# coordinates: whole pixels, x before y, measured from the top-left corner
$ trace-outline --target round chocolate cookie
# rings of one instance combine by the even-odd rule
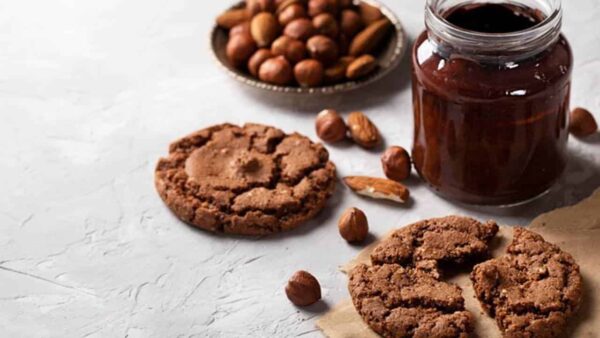
[[[461,289],[457,286],[441,280],[438,263],[446,265],[460,264],[468,260],[482,259],[488,252],[488,244],[498,231],[498,225],[494,222],[482,223],[470,218],[451,216],[422,221],[398,230],[376,247],[371,256],[371,266],[360,264],[350,272],[349,290],[354,306],[365,322],[376,332],[384,337],[467,338],[473,330],[473,316],[465,309]]]
[[[563,335],[569,320],[580,306],[582,295],[582,280],[578,266],[571,255],[562,251],[558,246],[545,242],[542,236],[522,228],[515,228],[513,240],[504,256],[484,262],[476,266],[471,275],[476,295],[482,305],[496,320],[505,337],[527,337],[546,338],[559,337]]]
[[[336,178],[334,165],[328,159],[328,152],[322,145],[311,142],[308,138],[296,133],[288,135],[276,128],[255,124],[247,124],[242,127],[229,124],[222,124],[198,131],[171,144],[168,157],[160,159],[155,172],[155,185],[162,199],[180,219],[197,227],[215,232],[249,235],[261,235],[290,230],[314,216],[322,209],[334,190]]]

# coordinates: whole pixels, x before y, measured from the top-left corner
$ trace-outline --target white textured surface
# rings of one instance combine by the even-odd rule
[[[213,236],[180,224],[163,205],[153,188],[153,167],[171,140],[201,127],[225,121],[240,123],[251,121],[273,124],[313,136],[313,114],[327,105],[344,111],[365,110],[381,128],[389,144],[410,146],[412,120],[407,58],[396,73],[364,91],[317,101],[283,99],[250,91],[233,82],[211,61],[207,38],[214,17],[227,6],[227,1],[157,0],[54,0],[0,0],[0,186],[3,192],[0,198],[0,337],[164,337],[187,336],[218,337],[319,336],[314,325],[315,316],[347,296],[345,278],[336,267],[350,259],[360,248],[346,245],[337,233],[336,219],[345,207],[358,206],[369,214],[373,235],[380,235],[392,228],[426,217],[463,213],[483,218],[495,217],[508,224],[525,223],[540,212],[578,201],[600,185],[600,139],[598,135],[586,143],[571,139],[572,160],[566,175],[550,195],[530,206],[505,210],[464,208],[437,198],[414,178],[411,183],[415,203],[404,208],[360,199],[341,186],[326,211],[316,220],[291,233],[260,240]],[[600,118],[600,1],[594,0],[565,1],[565,30],[576,55],[572,103],[590,108]],[[314,273],[322,281],[324,302],[306,310],[295,309],[286,299],[282,290],[288,276],[301,267]],[[377,155],[351,146],[329,147],[340,174],[381,174]],[[387,4],[399,15],[412,39],[423,29],[423,0],[386,0]]]

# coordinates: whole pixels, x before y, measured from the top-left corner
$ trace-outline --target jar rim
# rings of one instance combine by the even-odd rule
[[[443,17],[443,11],[440,7],[445,0],[427,0],[425,15],[426,26],[435,39],[437,45],[448,45],[465,51],[474,53],[486,59],[486,53],[494,54],[498,58],[498,52],[512,54],[516,53],[526,55],[534,54],[547,47],[556,40],[560,34],[562,22],[562,6],[560,0],[550,0],[550,7],[544,20],[529,28],[512,32],[495,33],[483,32],[466,29],[451,23]],[[497,3],[517,4],[509,0],[501,2],[490,2]],[[477,3],[476,1],[465,1],[466,4]]]

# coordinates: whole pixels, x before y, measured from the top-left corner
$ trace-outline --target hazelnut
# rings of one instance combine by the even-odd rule
[[[282,26],[286,26],[288,24],[292,21],[299,18],[303,18],[307,16],[305,8],[299,4],[292,4],[287,6],[278,14],[278,18],[279,22]]]
[[[337,142],[345,139],[347,132],[347,127],[344,121],[339,114],[335,110],[331,109],[326,109],[319,113],[316,119],[316,132],[319,138],[326,142],[331,143]]]
[[[360,210],[356,208],[348,208],[343,214],[339,220],[338,225],[339,231],[341,236],[348,242],[352,243],[356,243],[361,242],[365,240],[368,234],[369,229],[368,225],[368,221],[365,214]]]
[[[285,291],[288,299],[294,304],[298,306],[306,306],[314,304],[321,299],[321,288],[317,279],[309,273],[301,270],[295,273],[289,280],[285,288]]]
[[[250,31],[250,23],[251,22],[247,21],[234,26],[229,32],[229,38],[230,38],[235,35],[243,34],[251,36]]]
[[[251,74],[256,77],[258,76],[259,69],[262,64],[263,63],[274,56],[272,52],[268,49],[259,49],[259,50],[255,52],[249,60],[248,63],[248,69]]]
[[[363,27],[363,22],[360,16],[356,11],[348,9],[344,9],[341,14],[340,21],[341,32],[347,37],[351,38],[355,36],[359,32],[360,32]]]
[[[303,87],[314,87],[318,86],[322,83],[324,74],[324,70],[323,66],[319,61],[311,59],[307,59],[299,62],[294,68],[294,74],[297,82]]]
[[[242,34],[238,34],[230,38],[227,44],[226,49],[226,55],[231,64],[232,64],[236,67],[246,64],[246,63],[256,49],[256,45],[252,39],[249,35]]]
[[[292,68],[289,62],[282,56],[278,56],[269,59],[265,61],[260,65],[259,70],[259,79],[266,82],[278,85],[286,85],[290,83],[293,79],[293,75]]]
[[[576,108],[571,112],[570,116],[569,129],[570,133],[577,137],[583,138],[591,135],[597,132],[598,126],[593,115],[587,110],[583,108]]]
[[[338,3],[340,8],[348,8],[353,7],[353,0],[339,0]]]
[[[247,10],[251,16],[253,16],[261,12],[273,12],[275,9],[275,4],[274,0],[246,0],[246,6]]]
[[[318,34],[324,35],[332,38],[336,38],[339,33],[339,27],[337,22],[333,15],[329,13],[323,13],[318,15],[313,18],[313,24]]]
[[[277,56],[281,55],[285,56],[287,60],[294,64],[304,59],[306,54],[306,48],[304,44],[300,41],[289,37],[284,35],[285,36],[281,36],[274,41],[271,48],[272,53]]]
[[[284,30],[284,35],[288,36],[292,38],[300,40],[305,41],[315,34],[315,30],[312,24],[312,21],[306,18],[300,18],[294,20],[287,24]]]
[[[377,68],[377,64],[376,60],[373,56],[369,55],[363,55],[352,62],[348,67],[346,72],[346,76],[348,79],[355,80],[366,76],[373,72]]]
[[[411,162],[410,157],[408,153],[404,148],[397,146],[392,146],[385,151],[381,158],[382,167],[387,178],[397,181],[401,181],[406,179],[410,176],[411,168]]]
[[[278,37],[280,28],[278,22],[275,17],[272,13],[262,12],[254,16],[250,24],[250,31],[252,36],[256,43],[260,47],[267,47]]]
[[[311,17],[314,17],[320,14],[325,13],[330,13],[335,14],[337,11],[337,4],[336,0],[309,0],[308,5],[308,12]]]
[[[311,57],[324,63],[325,64],[331,64],[338,59],[338,47],[336,43],[330,38],[323,35],[317,35],[307,40],[307,48],[311,56]]]

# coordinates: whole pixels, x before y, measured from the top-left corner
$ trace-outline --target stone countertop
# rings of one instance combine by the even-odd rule
[[[412,123],[408,57],[395,72],[377,84],[345,96],[303,99],[277,96],[251,90],[233,81],[213,62],[207,38],[215,16],[228,6],[226,1],[155,0],[57,1],[28,0],[0,2],[0,141],[0,185],[4,193],[0,199],[0,337],[293,337],[319,337],[314,318],[347,296],[346,279],[336,268],[354,256],[361,248],[347,245],[337,234],[337,218],[346,207],[358,206],[369,215],[373,236],[420,219],[458,213],[485,219],[494,218],[505,224],[526,224],[539,213],[579,201],[600,185],[600,137],[570,141],[571,160],[566,174],[549,194],[530,205],[508,209],[464,207],[438,198],[414,177],[409,182],[415,201],[404,207],[359,198],[340,184],[328,207],[319,217],[293,232],[261,239],[215,236],[184,225],[169,212],[153,189],[153,169],[158,157],[166,154],[169,142],[196,129],[219,122],[262,122],[315,137],[313,126],[315,113],[327,106],[346,112],[364,110],[381,129],[387,143],[411,147]],[[576,56],[571,104],[590,108],[600,120],[600,0],[565,1],[564,29]],[[321,280],[324,301],[307,309],[297,309],[286,300],[283,290],[287,278],[297,269],[308,269]],[[348,145],[328,146],[341,176],[352,174],[381,175],[379,154]],[[411,40],[423,29],[423,1],[387,0],[386,4],[400,16]]]

